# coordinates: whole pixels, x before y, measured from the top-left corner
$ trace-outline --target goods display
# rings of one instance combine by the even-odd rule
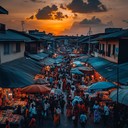
[[[17,114],[13,114],[13,110],[7,110],[5,111],[1,111],[0,114],[0,124],[5,124],[6,122],[7,119],[10,123],[16,124],[19,124],[20,122],[23,118],[23,116]]]
[[[25,101],[13,101],[15,102],[11,102],[10,106],[13,106],[14,107],[19,105],[23,107],[26,106],[27,102]]]

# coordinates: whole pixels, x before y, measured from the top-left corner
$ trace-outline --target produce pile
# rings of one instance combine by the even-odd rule
[[[1,111],[0,114],[0,124],[5,124],[6,122],[7,119],[10,123],[16,124],[19,124],[21,119],[22,119],[22,116],[21,116],[17,114],[13,114],[12,111],[13,110],[8,110],[6,111]]]
[[[27,102],[25,101],[13,101],[8,105],[14,107],[19,105],[23,107],[26,106]]]

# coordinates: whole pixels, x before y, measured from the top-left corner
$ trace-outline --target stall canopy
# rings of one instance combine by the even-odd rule
[[[76,68],[72,68],[71,71],[72,74],[80,75],[84,75],[84,73],[83,73]]]
[[[118,87],[116,85],[110,82],[106,82],[104,81],[102,82],[98,82],[91,85],[88,89],[89,90],[104,90],[114,88]]]
[[[63,59],[65,57],[61,55],[59,55],[55,58],[58,59]]]
[[[108,80],[114,82],[118,82],[124,84],[126,84],[128,81],[128,63],[118,64],[116,64],[102,58],[94,57],[90,58],[89,58],[87,62],[91,64],[94,69],[101,75]],[[116,79],[119,78],[119,80]],[[117,71],[118,68],[118,73]]]
[[[80,61],[73,61],[73,65],[74,64],[79,67],[79,66],[83,66],[85,64]]]
[[[89,57],[88,55],[85,55],[78,57],[73,60],[75,60],[83,62],[86,62]]]
[[[5,88],[16,88],[23,87],[29,85],[31,85],[33,82],[33,80],[31,76],[26,73],[22,71],[20,71],[12,67],[2,66],[1,64],[0,69],[0,87]]]
[[[48,54],[44,53],[40,53],[36,54],[29,54],[28,56],[33,59],[37,61],[43,60],[45,58],[49,56]]]
[[[41,60],[41,64],[48,65],[58,64],[64,61],[61,59],[56,59],[48,57],[49,58],[45,58],[42,62]]]
[[[119,89],[118,98],[118,102],[120,103],[128,106],[128,87],[127,87],[123,89]],[[117,101],[117,90],[113,90],[115,91],[111,92],[110,97],[113,101]]]
[[[28,74],[32,77],[33,77],[41,71],[41,67],[42,67],[39,63],[29,58],[21,58],[16,60],[3,64],[1,64],[7,67],[13,67],[18,70],[21,71],[22,71]]]
[[[77,67],[79,70],[84,71],[93,71],[93,69],[89,67],[81,66],[83,67]]]

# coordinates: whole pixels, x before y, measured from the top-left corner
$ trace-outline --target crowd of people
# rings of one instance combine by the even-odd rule
[[[117,128],[117,125],[122,127],[122,128],[126,125],[128,126],[127,122],[128,118],[128,116],[123,112],[120,116],[119,113],[119,106],[117,109],[117,106],[112,103],[105,102],[104,105],[101,105],[99,100],[98,97],[94,99],[89,97],[89,95],[85,95],[83,90],[79,90],[78,86],[81,84],[81,80],[76,81],[78,82],[72,80],[72,76],[70,72],[71,68],[70,62],[71,60],[68,56],[66,59],[65,57],[65,62],[59,67],[55,65],[55,66],[50,69],[49,71],[45,71],[43,67],[41,71],[47,81],[49,81],[50,85],[51,88],[60,89],[62,92],[62,94],[44,94],[46,95],[38,94],[34,95],[34,97],[27,97],[27,104],[21,112],[21,110],[20,106],[17,110],[16,113],[24,116],[24,123],[21,124],[21,127],[26,128],[40,128],[40,126],[43,126],[45,120],[52,120],[54,124],[53,128],[54,127],[56,127],[60,125],[61,121],[61,117],[62,115],[66,116],[67,120],[68,120],[72,121],[74,128],[77,128],[80,124],[81,128],[85,128],[89,120],[91,119],[95,125],[101,123],[107,128]],[[81,98],[80,102],[79,100],[74,100],[75,96],[79,96]],[[9,128],[9,123],[7,120],[7,123],[6,128]],[[71,88],[73,84],[75,88]]]

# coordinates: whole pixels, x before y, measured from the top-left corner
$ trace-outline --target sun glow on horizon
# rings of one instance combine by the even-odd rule
[[[28,25],[28,29],[37,29],[41,31],[45,31],[47,33],[53,33],[55,35],[61,35],[65,29],[70,29],[70,28],[72,24],[72,19],[57,20],[39,20],[36,19],[32,20],[27,20],[26,22],[29,26]]]

